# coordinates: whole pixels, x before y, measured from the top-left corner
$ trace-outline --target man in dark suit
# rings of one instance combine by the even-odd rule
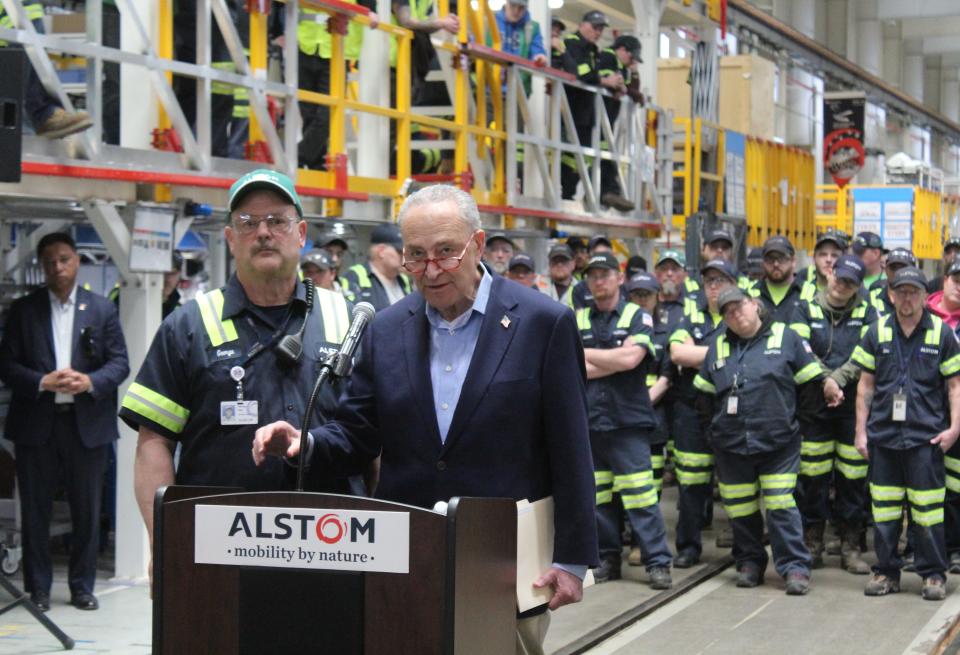
[[[573,312],[543,295],[509,282],[481,265],[485,237],[472,196],[447,185],[422,189],[408,198],[400,213],[405,268],[412,274],[419,291],[383,311],[367,330],[358,361],[334,421],[313,430],[307,454],[312,468],[324,471],[355,471],[382,452],[378,498],[429,508],[454,496],[492,496],[536,500],[553,494],[555,505],[554,563],[536,583],[555,589],[549,608],[580,601],[585,568],[599,561],[594,510],[595,495],[587,422],[584,361]],[[252,451],[258,465],[270,454],[292,457],[299,453],[299,431],[286,422],[276,422],[258,430]],[[518,623],[518,653],[539,653],[549,614]]]
[[[118,438],[116,390],[129,373],[127,353],[116,310],[111,302],[76,285],[79,258],[73,239],[66,233],[52,233],[42,238],[36,251],[46,276],[47,286],[13,303],[9,311],[0,348],[0,378],[13,392],[4,436],[15,443],[16,472],[21,504],[25,587],[39,609],[49,609],[52,574],[49,539],[53,497],[60,483],[65,487],[71,512],[72,532],[68,579],[72,604],[79,609],[92,610],[99,608],[94,589],[99,536],[99,512],[104,472],[112,442]]]

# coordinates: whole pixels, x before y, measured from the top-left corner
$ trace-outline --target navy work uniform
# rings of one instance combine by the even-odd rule
[[[678,553],[695,554],[698,558],[702,551],[702,531],[713,504],[712,481],[714,458],[707,434],[702,430],[695,406],[696,392],[693,383],[697,369],[681,368],[672,402],[668,409],[669,431],[674,441],[675,472],[679,488],[678,517],[676,532],[676,547]],[[682,344],[690,337],[696,346],[709,346],[724,326],[721,315],[710,313],[705,300],[682,320],[676,330],[670,335],[669,344]]]
[[[642,553],[646,570],[670,566],[671,560],[663,518],[660,510],[651,467],[649,438],[657,424],[645,382],[647,367],[642,363],[634,369],[587,381],[587,394],[591,443],[595,472],[598,532],[601,559],[613,563],[614,577],[618,573],[621,549],[620,514],[612,495],[618,493]],[[593,308],[582,308],[575,313],[584,348],[612,349],[620,347],[628,338],[652,352],[653,318],[622,297],[614,311],[601,312]]]
[[[916,571],[923,578],[938,577],[945,580],[946,562],[943,509],[945,493],[944,455],[940,446],[929,441],[950,426],[950,409],[946,392],[946,379],[960,374],[960,348],[954,335],[941,319],[924,310],[922,318],[910,337],[905,336],[895,315],[882,316],[867,332],[851,358],[862,368],[875,376],[875,392],[870,404],[867,431],[870,466],[870,489],[875,530],[874,543],[878,560],[874,573],[899,581],[902,562],[897,552],[905,500],[909,505],[913,527]]]
[[[695,380],[696,389],[714,397],[710,438],[715,453],[720,493],[734,533],[734,554],[739,572],[751,568],[762,578],[768,559],[763,543],[763,519],[760,512],[760,497],[766,510],[767,527],[777,573],[785,578],[795,572],[809,576],[811,560],[803,541],[801,516],[793,497],[800,465],[800,432],[796,415],[798,386],[822,377],[822,369],[801,337],[783,323],[773,322],[767,317],[754,337],[744,340],[728,329],[716,337]]]
[[[844,394],[844,401],[839,407],[829,408],[821,395],[817,396],[808,411],[800,414],[802,436],[800,474],[797,491],[797,501],[807,529],[812,528],[820,536],[816,543],[822,546],[822,531],[826,521],[832,517],[839,526],[844,543],[859,549],[859,535],[866,525],[868,464],[855,447],[857,377],[850,369],[849,359],[868,327],[878,319],[876,313],[867,300],[858,295],[843,309],[831,308],[819,292],[813,300],[800,302],[796,307],[790,327],[807,341],[827,374],[835,377]],[[835,496],[831,513],[830,498],[831,475],[834,471]]]
[[[677,380],[677,369],[671,362],[668,351],[669,338],[677,325],[671,321],[671,313],[662,305],[657,305],[655,315],[651,350],[645,359],[649,360],[646,376],[646,383],[648,390],[662,377],[668,378],[672,387]],[[669,440],[669,421],[667,409],[672,403],[672,390],[668,389],[654,408],[657,425],[650,438],[651,456],[651,463],[654,476],[654,484],[658,494],[662,494],[663,474],[665,463],[665,454],[664,449]]]
[[[386,290],[380,280],[373,272],[369,263],[365,264],[356,264],[350,267],[345,274],[346,287],[352,291],[355,302],[369,302],[378,312],[390,306],[391,303]],[[409,278],[401,274],[396,280],[404,296],[408,295],[411,291]]]
[[[774,321],[788,324],[792,318],[795,305],[799,303],[804,284],[796,276],[790,285],[780,288],[771,286],[767,280],[763,280],[756,284],[755,288],[768,313]]]
[[[289,466],[280,458],[273,458],[258,469],[249,454],[256,428],[280,419],[302,426],[306,401],[325,358],[337,350],[349,327],[350,317],[347,303],[340,293],[317,288],[307,319],[302,356],[296,364],[285,364],[274,347],[282,336],[300,329],[307,309],[307,286],[298,280],[291,304],[273,308],[256,307],[248,298],[234,274],[223,288],[205,292],[169,316],[162,324],[136,378],[122,400],[120,416],[133,429],[144,426],[182,446],[176,476],[176,484],[239,487],[249,491],[290,489]],[[317,424],[336,407],[337,392],[330,387],[321,395],[317,411],[307,424]],[[311,479],[311,488],[345,491],[344,485],[315,485]]]
[[[692,277],[688,276],[684,284],[683,294],[684,300],[684,314],[689,315],[706,306],[706,298],[705,291],[700,283]],[[743,275],[737,275],[737,287],[741,289],[746,295],[753,297],[759,297],[760,293],[757,282]]]
[[[600,85],[600,76],[597,64],[599,50],[598,46],[586,39],[578,31],[564,36],[563,70],[574,75],[583,84]],[[578,141],[581,147],[591,147],[593,127],[596,119],[594,93],[566,85],[565,90],[568,100]],[[580,179],[575,154],[564,152],[561,157],[561,176],[562,198],[573,199]],[[567,140],[571,139],[572,135],[567,135]]]

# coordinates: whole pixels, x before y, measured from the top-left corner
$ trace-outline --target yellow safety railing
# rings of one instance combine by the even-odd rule
[[[674,171],[675,191],[674,210],[682,208],[682,213],[673,213],[673,228],[685,232],[686,217],[700,210],[708,210],[723,213],[723,185],[725,158],[725,131],[718,125],[704,121],[699,118],[674,118],[674,132],[682,135],[682,139],[674,143]],[[716,135],[714,147],[717,171],[704,170],[706,137],[705,130],[713,130]],[[701,207],[702,186],[704,181],[717,186],[712,207]],[[681,191],[682,204],[676,202],[676,191],[678,180]]]
[[[829,230],[841,230],[850,236],[853,232],[853,219],[850,204],[850,198],[847,186],[841,187],[834,184],[816,184],[815,200],[816,214],[815,221],[817,234],[821,234]]]

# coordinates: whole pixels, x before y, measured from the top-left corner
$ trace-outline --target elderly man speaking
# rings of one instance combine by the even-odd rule
[[[597,564],[598,552],[594,512],[594,484],[587,424],[584,360],[573,312],[543,295],[494,275],[480,263],[486,240],[472,196],[451,186],[431,186],[412,194],[400,209],[404,267],[413,277],[419,290],[381,312],[368,330],[348,389],[332,422],[310,430],[310,442],[305,448],[311,466],[326,471],[359,471],[383,450],[378,498],[429,508],[454,496],[484,496],[536,500],[553,494],[555,505],[554,563],[536,583],[554,588],[550,610],[580,600],[586,566]],[[258,429],[253,445],[253,457],[259,465],[270,455],[294,457],[300,453],[299,429],[281,420]],[[550,614],[544,613],[518,621],[517,653],[540,653]]]

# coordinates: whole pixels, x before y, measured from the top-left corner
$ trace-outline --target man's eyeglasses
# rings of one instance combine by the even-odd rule
[[[733,282],[729,279],[721,276],[715,277],[703,278],[703,285],[706,287],[710,287],[715,288],[730,285],[732,286]]]
[[[407,259],[406,254],[403,254],[402,266],[412,274],[420,274],[426,271],[427,267],[432,262],[442,270],[446,272],[457,270],[460,266],[468,248],[472,240],[472,235],[465,245],[459,256],[453,256],[434,258],[421,258]]]
[[[235,215],[233,222],[234,228],[242,235],[248,235],[258,232],[261,223],[266,223],[269,232],[274,235],[283,235],[289,233],[291,229],[295,219],[285,215],[277,215],[269,214],[260,216],[245,214]]]

